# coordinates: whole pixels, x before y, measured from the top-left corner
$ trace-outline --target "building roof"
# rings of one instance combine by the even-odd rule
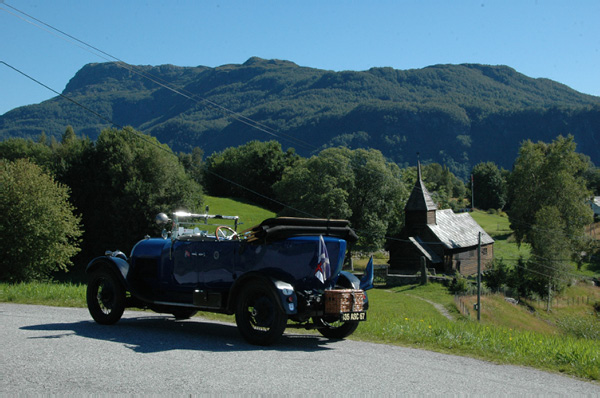
[[[446,247],[450,249],[471,247],[478,245],[478,235],[481,231],[481,244],[488,244],[494,243],[494,241],[468,213],[462,213],[456,214],[450,209],[436,210],[436,224],[428,224],[427,226]]]
[[[434,264],[438,263],[442,263],[442,259],[426,244],[418,237],[409,237],[409,240],[430,262]]]
[[[424,210],[428,211],[433,210],[437,210],[437,206],[431,197],[422,180],[421,175],[421,171],[420,162],[418,163],[417,172],[418,172],[417,179],[410,196],[407,202],[405,207],[405,211],[413,211]]]

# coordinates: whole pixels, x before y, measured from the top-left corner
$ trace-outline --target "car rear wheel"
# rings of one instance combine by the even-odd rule
[[[86,296],[88,309],[92,317],[97,323],[107,325],[116,323],[121,317],[125,308],[125,290],[121,283],[113,273],[106,269],[101,269],[92,273],[87,289]]]
[[[249,343],[264,346],[273,344],[280,338],[284,331],[287,323],[287,316],[279,306],[275,293],[267,285],[256,282],[251,282],[243,288],[238,301],[235,314],[236,322],[241,334]]]
[[[360,322],[343,322],[333,318],[321,317],[314,320],[317,325],[320,325],[317,330],[325,337],[332,339],[342,339],[347,337],[353,333],[357,328]]]
[[[332,339],[343,339],[351,335],[357,328],[360,322],[352,321],[348,321],[344,322],[339,320],[338,316],[326,316],[322,317],[317,317],[312,319],[317,326],[317,329],[324,337]],[[339,279],[335,287],[337,289],[352,289],[353,287],[352,283],[342,275]]]

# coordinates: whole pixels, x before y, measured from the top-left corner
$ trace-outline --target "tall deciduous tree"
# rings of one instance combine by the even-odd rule
[[[583,233],[583,227],[591,222],[592,213],[586,202],[589,198],[590,194],[586,187],[585,181],[580,176],[585,167],[584,163],[575,151],[576,145],[572,136],[564,137],[560,136],[550,144],[542,142],[534,143],[527,141],[523,143],[509,180],[509,196],[511,204],[509,219],[518,243],[525,242],[531,243],[530,233],[535,222],[535,218],[538,211],[545,206],[553,206],[557,208],[564,223],[565,233],[574,249]]]
[[[474,182],[472,188],[476,207],[482,209],[500,209],[504,207],[506,203],[506,182],[502,176],[501,172],[494,162],[483,162],[474,166],[472,173]]]
[[[0,270],[0,280],[13,282],[48,278],[53,271],[66,270],[72,265],[72,258],[79,250],[79,242],[82,232],[79,218],[73,214],[74,207],[69,203],[69,191],[67,187],[57,182],[39,166],[25,159],[19,159],[13,162],[3,159],[0,163],[0,215],[0,251],[2,255]]]
[[[559,277],[554,274],[543,273],[544,269],[551,271],[556,268],[560,274],[565,272],[561,262],[582,250],[584,226],[592,221],[592,212],[586,202],[590,194],[580,173],[587,167],[575,151],[576,146],[572,136],[566,137],[560,136],[550,144],[539,142],[534,144],[530,141],[523,143],[509,180],[509,198],[511,205],[509,212],[509,219],[517,241],[530,243],[533,251],[540,260],[538,268],[534,274],[546,279]]]
[[[395,164],[387,162],[378,150],[352,150],[345,148],[330,148],[308,159],[302,159],[295,167],[286,169],[280,181],[273,186],[278,199],[289,206],[283,214],[306,215],[327,218],[338,218],[349,219],[360,236],[360,244],[376,248],[381,245],[388,231],[399,229],[402,209],[408,195],[407,191],[400,178],[399,169]]]
[[[569,238],[566,234],[565,221],[561,216],[560,212],[556,206],[545,206],[537,211],[534,224],[529,234],[532,250],[532,256],[528,262],[529,268],[533,272],[532,278],[535,282],[532,288],[544,297],[548,291],[547,287],[549,283],[555,290],[560,291],[567,286],[569,278],[568,273],[573,270],[569,260],[572,253],[570,249]]]
[[[160,212],[169,212],[177,209],[198,210],[202,202],[201,187],[187,175],[183,167],[167,145],[159,143],[155,138],[135,131],[130,126],[121,130],[109,129],[102,131],[93,149],[82,166],[88,173],[86,180],[80,181],[78,185],[82,191],[80,197],[85,226],[95,226],[86,230],[86,250],[101,254],[107,249],[129,250],[134,242],[155,231],[154,216]]]
[[[268,199],[274,196],[272,185],[280,180],[285,168],[294,164],[299,159],[292,148],[283,153],[281,144],[275,141],[264,142],[252,141],[238,147],[230,147],[221,152],[215,153],[206,159],[204,180],[207,192],[212,195],[244,198],[271,208],[278,209],[278,205]]]
[[[191,210],[199,210],[202,203],[201,187],[195,180],[201,163],[202,151],[196,151],[188,157],[183,156],[180,162],[167,146],[158,142],[155,138],[138,132],[129,127],[122,129],[108,129],[103,131],[95,143],[86,138],[78,138],[71,127],[67,127],[60,142],[54,140],[48,145],[45,140],[38,142],[22,139],[12,139],[0,143],[0,156],[6,160],[26,158],[41,166],[59,182],[70,187],[70,200],[81,217],[85,230],[78,263],[87,263],[92,256],[100,255],[107,249],[129,250],[133,243],[147,234],[156,233],[153,222],[155,214],[183,208]],[[189,176],[184,169],[184,165],[189,166]]]

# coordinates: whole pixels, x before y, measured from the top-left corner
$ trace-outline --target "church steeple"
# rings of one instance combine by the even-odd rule
[[[417,179],[405,207],[406,224],[409,225],[409,222],[414,225],[425,224],[436,224],[435,213],[437,207],[426,187],[422,180],[420,159],[417,160]]]

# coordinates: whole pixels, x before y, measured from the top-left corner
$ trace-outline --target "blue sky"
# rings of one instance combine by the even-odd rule
[[[60,92],[80,68],[88,63],[112,60],[103,58],[46,27],[42,29],[14,8],[122,60],[135,65],[215,66],[242,63],[252,56],[290,60],[302,66],[331,70],[366,70],[372,67],[390,66],[396,69],[414,69],[436,64],[477,63],[495,65],[507,65],[528,76],[553,79],[583,93],[600,96],[600,0],[549,1],[545,0],[414,1],[290,0],[215,1],[211,0],[168,1],[158,0],[0,0],[0,60],[18,69]],[[16,107],[36,103],[56,95],[0,63],[0,115]]]

